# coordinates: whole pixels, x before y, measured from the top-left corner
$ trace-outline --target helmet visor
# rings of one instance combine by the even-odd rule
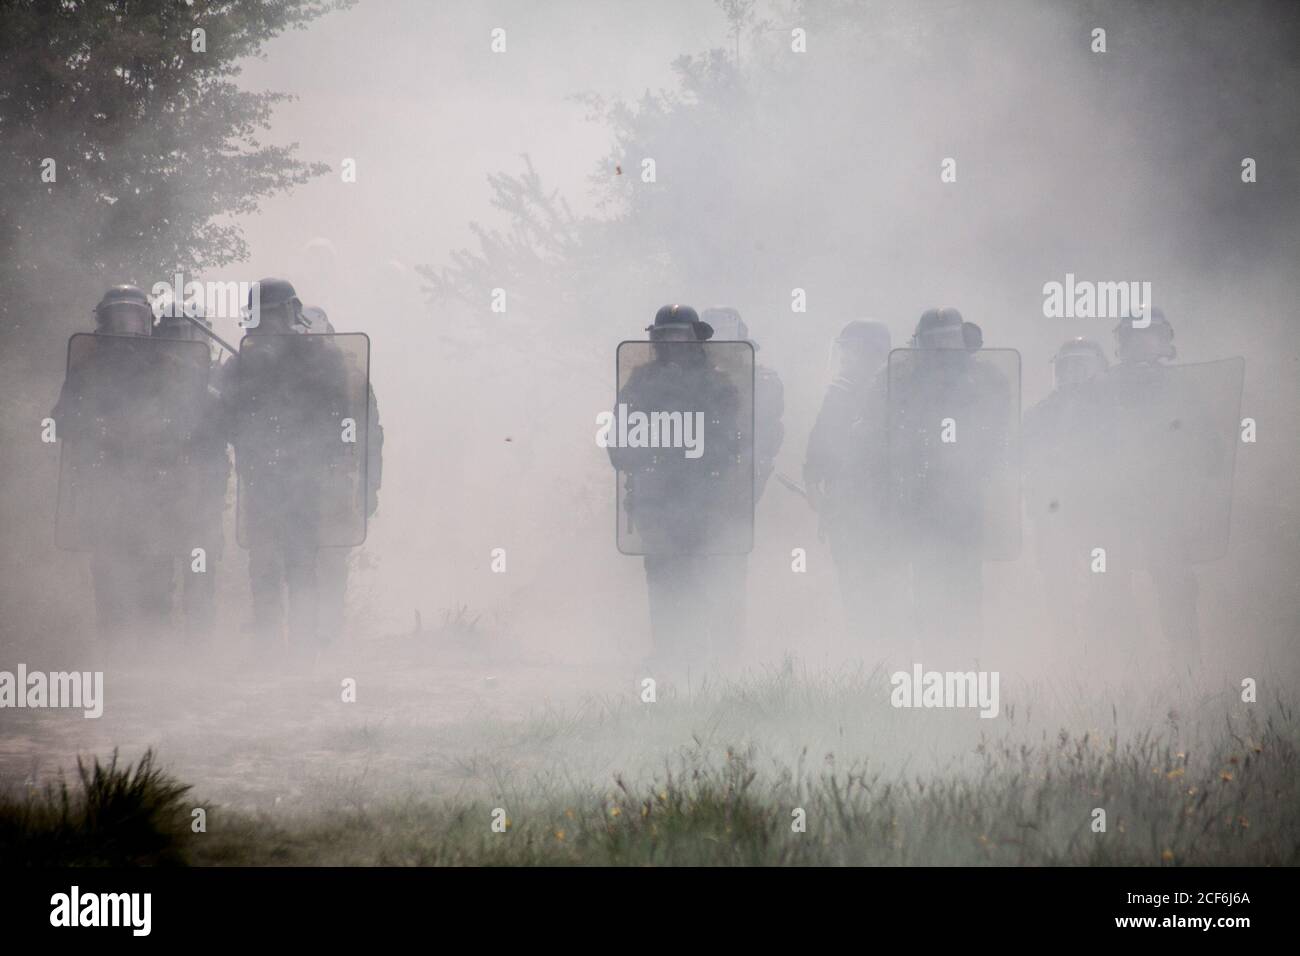
[[[149,307],[140,303],[118,302],[105,305],[96,311],[96,320],[99,331],[110,334],[146,336],[151,335],[153,323],[153,313]]]
[[[917,333],[915,337],[915,347],[920,348],[949,349],[963,349],[967,347],[962,325],[958,324],[952,324],[934,327]]]
[[[1054,378],[1057,386],[1079,384],[1089,381],[1101,371],[1102,363],[1097,356],[1077,353],[1061,356],[1054,361]]]
[[[838,339],[831,344],[829,364],[829,372],[832,379],[841,378],[854,383],[861,383],[870,380],[886,362],[889,350],[877,348],[869,344],[858,341],[844,341]]]

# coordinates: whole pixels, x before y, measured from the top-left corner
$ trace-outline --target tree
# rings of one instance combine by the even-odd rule
[[[1295,85],[1300,13],[1257,2],[1226,13],[1213,3],[1157,3],[1119,13],[1102,0],[1057,8],[1020,0],[994,11],[955,2],[889,5],[852,0],[761,5],[745,0],[720,0],[719,47],[675,59],[676,85],[629,101],[586,95],[590,119],[608,131],[613,145],[589,179],[598,214],[563,220],[564,241],[545,233],[557,223],[527,208],[534,201],[563,205],[533,174],[492,176],[496,205],[512,217],[507,235],[479,231],[479,249],[456,252],[431,289],[435,295],[482,303],[487,283],[510,277],[512,301],[620,321],[605,339],[631,330],[629,319],[677,296],[702,306],[723,300],[758,313],[757,332],[822,341],[847,319],[868,314],[909,325],[922,308],[953,293],[975,313],[1033,315],[1041,283],[1024,278],[1057,275],[1063,260],[1113,272],[1255,263],[1292,239],[1297,194],[1288,175],[1241,189],[1238,166],[1245,154],[1281,170],[1300,127],[1284,93]],[[1104,13],[1124,42],[1101,58],[1086,40]],[[792,320],[788,302],[795,286],[818,290],[808,320]],[[961,187],[940,190],[939,162],[956,154],[963,160]],[[793,27],[806,28],[810,53],[791,51]],[[646,156],[656,161],[657,181],[642,183],[640,164]],[[527,315],[550,339],[564,325]],[[530,340],[517,315],[511,334]],[[998,69],[989,69],[989,50],[1001,51]]]
[[[27,350],[38,346],[37,363],[51,354],[49,335],[32,330],[24,320],[33,310],[61,316],[60,337],[85,320],[88,299],[109,282],[134,281],[150,284],[179,270],[194,273],[244,258],[248,252],[238,225],[213,223],[213,219],[252,211],[260,199],[302,183],[328,167],[295,158],[295,146],[268,146],[258,140],[282,94],[241,90],[235,83],[241,59],[255,55],[266,41],[288,29],[295,29],[352,0],[195,0],[189,3],[172,0],[18,0],[0,6],[0,284],[0,329],[7,357],[25,359]]]
[[[4,384],[5,415],[0,416],[0,523],[18,543],[0,558],[0,605],[25,608],[29,619],[7,622],[10,635],[39,624],[41,634],[74,632],[78,603],[63,600],[60,584],[71,572],[49,548],[49,495],[58,453],[35,437],[56,396],[68,334],[89,329],[89,310],[107,284],[129,280],[148,287],[180,270],[192,274],[244,258],[247,250],[239,226],[214,221],[254,210],[259,200],[327,171],[324,165],[296,159],[296,146],[268,146],[258,140],[282,94],[246,92],[236,85],[240,62],[284,30],[297,29],[351,0],[6,0],[0,4],[0,379]]]

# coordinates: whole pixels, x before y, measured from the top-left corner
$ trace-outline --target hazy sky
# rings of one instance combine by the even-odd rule
[[[609,147],[608,131],[584,120],[584,107],[566,97],[589,91],[630,98],[674,82],[670,64],[675,56],[727,43],[725,18],[709,0],[668,0],[651,4],[489,2],[406,0],[364,0],[355,8],[322,18],[304,30],[284,34],[265,46],[265,59],[248,61],[241,82],[247,89],[282,91],[300,98],[276,109],[270,143],[299,142],[302,159],[328,162],[333,171],[306,186],[263,202],[260,213],[244,220],[252,257],[238,271],[257,275],[287,272],[283,258],[315,235],[331,238],[340,252],[412,263],[442,261],[448,251],[469,241],[468,221],[496,222],[488,202],[487,172],[521,169],[520,153],[529,153],[548,187],[558,188],[578,212],[587,204],[585,177]],[[342,184],[337,170],[343,156],[357,159],[358,183]],[[507,53],[492,54],[489,35],[495,26],[507,30]]]

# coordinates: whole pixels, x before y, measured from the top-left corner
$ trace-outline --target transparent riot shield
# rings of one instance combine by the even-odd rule
[[[896,349],[890,353],[887,369],[886,438],[893,529],[903,542],[923,542],[933,546],[946,546],[993,561],[1013,560],[1020,552],[1020,356],[1016,350]]]
[[[369,340],[364,333],[343,334],[248,334],[241,340],[237,374],[235,444],[238,480],[237,535],[241,547],[313,548],[361,545],[366,537]]]
[[[617,352],[617,396],[607,443],[617,474],[617,544],[622,553],[646,555],[699,554],[744,554],[752,550],[755,491],[754,427],[754,350],[749,342],[660,342],[630,341],[621,343]]]
[[[1100,466],[1112,455],[1113,438],[1107,420],[1103,375],[1088,381],[1063,384],[1024,413],[1022,424],[1022,451],[1025,511],[1035,535],[1039,565],[1057,575],[1075,575],[1080,568],[1086,570],[1091,550],[1109,538],[1110,513],[1108,480]]]
[[[208,385],[210,354],[205,343],[176,339],[79,333],[69,339],[65,384],[54,414],[61,449],[56,518],[56,544],[69,551],[111,549],[132,554],[187,553],[195,544],[191,527],[183,518],[193,486],[193,454],[195,438],[210,411]]]
[[[1110,515],[1108,527],[1121,543],[1128,543],[1145,564],[1170,561],[1203,562],[1222,557],[1227,551],[1245,361],[1239,357],[1211,362],[1176,366],[1124,365],[1113,367],[1103,379],[1104,422],[1110,446],[1101,468]]]

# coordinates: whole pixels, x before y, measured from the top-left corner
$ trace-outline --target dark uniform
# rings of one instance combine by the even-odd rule
[[[1223,441],[1202,425],[1213,417],[1193,392],[1177,388],[1175,377],[1180,367],[1167,365],[1176,355],[1173,330],[1161,310],[1152,308],[1149,327],[1138,330],[1126,319],[1115,328],[1118,362],[1101,380],[1109,441],[1108,496],[1110,525],[1103,546],[1109,541],[1107,578],[1110,619],[1135,627],[1137,618],[1132,593],[1134,571],[1145,570],[1150,576],[1157,599],[1161,629],[1171,649],[1194,657],[1199,651],[1198,584],[1192,568],[1194,539],[1200,517],[1189,512],[1194,506],[1193,484],[1220,469],[1228,453]]]
[[[828,541],[837,570],[848,636],[855,641],[866,636],[878,650],[882,640],[898,639],[901,622],[898,616],[898,583],[888,545],[888,482],[884,432],[885,382],[878,374],[890,351],[890,331],[881,323],[854,321],[845,326],[835,344],[835,373],[825,395],[809,438],[802,473],[808,501],[819,516],[819,535]]]
[[[341,638],[345,610],[351,548],[344,547],[321,547],[317,552],[318,630],[322,644],[329,647]],[[384,437],[373,386],[368,380],[367,387],[368,426],[366,434],[367,446],[367,479],[366,512],[368,518],[374,516],[378,507],[378,497],[382,476],[382,453]],[[302,310],[308,334],[333,334],[335,330],[324,310],[318,307],[308,306]]]
[[[136,286],[120,285],[109,289],[95,308],[95,334],[113,337],[92,361],[77,362],[70,352],[70,372],[51,415],[64,445],[60,479],[60,538],[64,537],[65,510],[72,516],[71,547],[89,550],[97,629],[100,638],[111,643],[129,637],[153,637],[167,624],[170,593],[166,583],[171,558],[158,552],[139,511],[150,504],[140,498],[156,485],[155,478],[170,462],[155,461],[158,409],[142,409],[137,385],[154,371],[141,363],[155,361],[155,354],[131,347],[128,337],[146,338],[152,333],[153,315],[146,295]],[[144,396],[155,403],[162,396]]]
[[[752,461],[740,454],[741,417],[741,397],[732,381],[711,363],[706,349],[687,344],[707,340],[713,331],[689,306],[664,306],[650,328],[655,360],[636,368],[620,390],[617,401],[631,411],[692,413],[709,410],[711,439],[704,444],[702,461],[687,460],[680,449],[609,448],[612,463],[626,476],[623,521],[634,527],[644,545],[644,562],[656,659],[675,665],[701,662],[711,646],[718,653],[732,652],[743,620],[743,565],[714,545],[734,537],[736,528],[752,520],[752,500],[738,502],[730,493],[738,460]]]
[[[1107,600],[1102,587],[1103,579],[1091,571],[1091,550],[1099,544],[1116,541],[1104,483],[1098,480],[1096,464],[1106,460],[1109,445],[1102,383],[1108,362],[1099,344],[1081,337],[1064,343],[1053,360],[1054,389],[1047,397],[1025,412],[1022,426],[1025,480],[1024,485],[1026,513],[1034,531],[1037,564],[1043,577],[1045,598],[1056,635],[1073,647],[1085,648],[1090,656],[1111,645],[1115,629],[1102,612]]]
[[[747,627],[747,588],[749,553],[716,554],[711,562],[709,587],[715,590],[713,601],[717,608],[712,635],[713,649],[720,657],[733,661],[742,653]],[[784,441],[784,386],[777,372],[764,364],[756,363],[754,369],[754,470],[753,503],[756,508],[775,469],[776,460]],[[751,338],[747,325],[735,308],[723,306],[706,309],[701,319],[713,329],[712,341],[741,341],[751,343],[756,353],[760,348]]]
[[[280,643],[287,597],[289,645],[302,649],[316,647],[337,631],[337,615],[330,608],[325,631],[321,626],[320,552],[327,547],[355,543],[364,537],[364,517],[357,514],[365,504],[366,489],[360,491],[360,505],[347,491],[350,448],[341,440],[340,421],[355,416],[353,378],[366,372],[350,367],[348,357],[327,335],[298,337],[308,330],[296,292],[286,280],[265,279],[260,282],[261,320],[241,346],[235,432],[236,466],[240,481],[239,523],[241,540],[249,549],[249,568],[255,632],[264,646]],[[335,572],[331,587],[337,591],[337,564],[327,567]]]
[[[215,585],[217,569],[224,554],[224,515],[229,482],[232,471],[229,447],[233,439],[233,425],[227,393],[234,388],[233,364],[213,360],[203,406],[187,458],[183,465],[186,474],[185,493],[181,500],[159,503],[160,507],[172,508],[178,523],[186,528],[183,538],[189,546],[171,562],[179,567],[181,582],[180,600],[187,637],[194,641],[211,641],[215,626]],[[154,333],[160,336],[208,342],[201,332],[182,316],[163,316]],[[205,571],[193,571],[193,548],[202,548],[205,554]],[[196,311],[195,318],[210,328],[212,324]],[[176,569],[168,578],[174,590]]]
[[[960,315],[955,309],[930,310],[922,316],[913,339],[914,349],[895,352],[888,375],[889,436],[896,534],[910,565],[915,632],[922,652],[966,659],[978,654],[982,625],[982,565],[991,544],[989,516],[997,498],[997,477],[1009,473],[1010,429],[1017,427],[1011,384],[998,371],[967,348]],[[943,420],[956,421],[956,441],[943,441]],[[1013,507],[1018,540],[1019,503]]]

